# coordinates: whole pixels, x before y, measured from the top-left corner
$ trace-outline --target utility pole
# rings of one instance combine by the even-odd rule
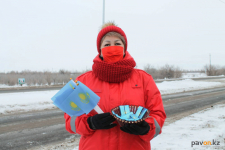
[[[211,54],[209,54],[210,67],[210,71],[211,69]]]
[[[209,54],[209,73],[211,76],[211,54]]]
[[[103,25],[105,22],[105,0],[103,0]]]

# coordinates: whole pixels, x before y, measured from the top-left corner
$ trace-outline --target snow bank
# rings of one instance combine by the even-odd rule
[[[21,88],[25,88],[29,87],[27,88],[32,87],[39,87],[48,86],[48,84],[40,84],[42,85],[36,84],[32,84],[28,86],[26,83],[21,86],[20,84],[18,84],[11,86],[4,84],[0,84],[0,89],[3,88],[19,88],[17,87]],[[57,84],[51,83],[51,86],[56,85],[64,85],[64,83],[59,83]]]
[[[0,94],[0,113],[8,113],[22,111],[42,110],[47,109],[52,109],[57,107],[52,103],[51,97],[57,93],[57,90],[53,90],[55,91],[45,91],[31,92],[13,93],[6,93]]]
[[[196,81],[189,79],[184,79],[186,80],[174,81],[165,81],[161,83],[157,83],[157,87],[158,87],[162,95],[167,94],[177,93],[187,91],[198,90],[202,89],[215,87],[223,84],[219,82],[208,82],[200,81]]]
[[[175,150],[180,149],[184,150],[189,149],[225,149],[225,104],[221,105],[218,105],[199,112],[191,115],[175,122],[166,126],[163,127],[162,132],[162,133],[152,140],[151,139],[151,144],[152,150]],[[198,143],[195,141],[202,142],[206,142],[203,144],[209,144],[208,141],[209,141],[213,144],[213,139],[215,141],[219,141],[220,145],[216,146],[216,145],[196,145]],[[218,144],[218,142],[214,142],[216,143]]]
[[[205,73],[182,73],[182,78],[194,78],[207,77],[207,74]]]
[[[23,84],[22,86],[18,84],[16,85],[11,86],[4,84],[0,84],[0,88],[12,88],[23,87],[27,87],[27,84]]]

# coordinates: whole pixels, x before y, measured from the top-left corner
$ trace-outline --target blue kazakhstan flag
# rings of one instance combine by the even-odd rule
[[[72,117],[73,116],[79,116],[85,113],[86,114],[88,114],[91,110],[95,109],[98,113],[103,113],[103,112],[98,106],[97,104],[101,98],[97,95],[85,85],[79,81],[74,82],[73,80],[70,80],[62,89],[51,98],[53,100],[53,104],[55,105],[63,111],[65,112]]]

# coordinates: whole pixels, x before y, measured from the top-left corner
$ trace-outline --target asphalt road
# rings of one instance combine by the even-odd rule
[[[71,136],[65,129],[63,114],[63,112],[57,109],[53,110],[29,112],[19,114],[0,116],[0,150],[19,150],[31,148],[36,146],[40,146],[44,145],[63,141]],[[221,88],[214,89],[197,91],[181,93],[162,96],[164,103],[165,110],[168,117],[187,112],[191,110],[202,108],[207,106],[210,107],[215,103],[225,101],[225,87]],[[79,137],[79,135],[76,136]]]

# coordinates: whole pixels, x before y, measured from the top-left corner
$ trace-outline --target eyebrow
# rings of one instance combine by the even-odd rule
[[[122,41],[120,40],[116,40],[113,42]],[[111,42],[109,41],[104,41],[107,42]]]

